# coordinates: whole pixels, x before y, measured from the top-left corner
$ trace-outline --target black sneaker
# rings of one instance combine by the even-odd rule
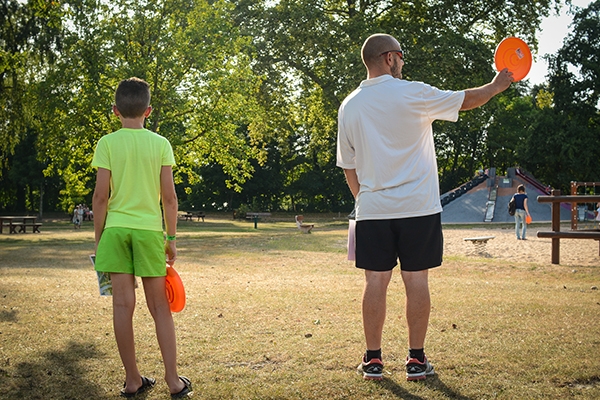
[[[357,370],[358,373],[362,373],[365,380],[383,380],[382,372],[384,367],[382,361],[376,358],[369,360],[367,363],[363,355],[362,363],[358,365]]]
[[[406,362],[406,375],[407,381],[411,381],[422,380],[426,379],[426,377],[434,374],[434,368],[428,361],[426,357],[424,358],[424,362],[420,362],[417,358],[411,358],[407,357]]]

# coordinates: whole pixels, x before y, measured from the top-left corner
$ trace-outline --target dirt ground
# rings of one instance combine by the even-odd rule
[[[499,259],[513,262],[526,263],[551,264],[551,247],[552,239],[537,238],[537,231],[546,229],[529,227],[527,231],[527,240],[517,240],[514,229],[493,229],[483,228],[459,229],[444,229],[444,255],[461,255]],[[575,266],[600,266],[600,241],[589,239],[560,239],[560,264]],[[494,236],[482,248],[469,241],[464,241],[465,238],[481,237]]]

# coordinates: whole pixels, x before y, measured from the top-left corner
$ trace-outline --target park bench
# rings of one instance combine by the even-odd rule
[[[495,236],[480,236],[482,237],[477,237],[465,238],[462,240],[466,241],[470,241],[474,246],[475,253],[482,255],[489,256],[489,252],[488,254],[486,250],[486,245],[488,241],[495,238]]]
[[[247,212],[246,215],[246,219],[251,219],[254,223],[254,229],[257,229],[257,223],[260,218],[266,217],[270,217],[272,213],[264,212]]]
[[[42,225],[42,223],[36,222],[37,217],[33,216],[0,216],[0,233],[2,233],[4,228],[7,227],[10,234],[23,233],[27,233],[27,227],[32,227],[32,233],[40,233],[39,229]]]
[[[599,241],[599,256],[600,254],[600,230],[578,230],[560,231],[560,202],[576,204],[578,202],[600,202],[600,196],[584,195],[560,195],[560,190],[553,190],[551,196],[538,196],[536,200],[540,203],[552,203],[551,231],[537,231],[537,238],[552,238],[552,249],[551,260],[552,264],[559,264],[560,252],[560,239],[593,239]]]
[[[296,215],[295,218],[296,223],[299,230],[303,233],[311,233],[311,231],[314,227],[314,224],[304,224],[303,221],[304,217],[301,215]]]
[[[198,222],[201,218],[203,223],[204,222],[205,214],[204,212],[185,212],[187,213],[183,215],[185,220],[188,221],[192,221],[194,217],[196,217]]]
[[[32,233],[40,233],[39,229],[42,225],[42,223],[38,223],[34,222],[32,223],[14,222],[10,227],[10,233],[17,233],[16,229],[17,227],[19,228],[18,232],[21,233],[27,233],[27,227],[32,227]]]

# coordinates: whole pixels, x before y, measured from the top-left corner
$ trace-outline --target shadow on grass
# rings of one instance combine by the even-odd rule
[[[444,384],[437,374],[427,378],[425,382],[425,385],[434,390],[438,391],[442,393],[447,397],[452,399],[463,400],[472,400],[468,397],[456,392],[456,391]]]
[[[415,385],[423,384],[430,388],[430,389],[438,391],[448,398],[460,400],[472,400],[468,397],[464,396],[450,388],[439,379],[438,375],[436,375],[427,378],[424,382],[414,382]],[[400,399],[409,400],[423,400],[426,398],[411,393],[394,381],[389,379],[385,379],[377,383],[384,389],[387,390]]]
[[[0,322],[17,322],[18,320],[17,316],[17,312],[16,310],[13,310],[9,311],[0,311]]]
[[[80,361],[101,356],[93,344],[70,342],[65,349],[49,351],[41,356],[38,362],[24,362],[17,365],[16,370],[9,385],[4,385],[4,398],[41,399],[100,399],[108,397],[105,391],[98,385],[86,379],[86,372]],[[6,379],[8,374],[3,374],[2,380]]]
[[[425,400],[425,398],[411,393],[398,384],[394,381],[389,379],[385,379],[377,382],[380,387],[387,390],[395,396],[401,399],[410,400]]]

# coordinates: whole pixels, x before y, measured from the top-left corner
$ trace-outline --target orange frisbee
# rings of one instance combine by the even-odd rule
[[[185,306],[186,300],[185,290],[181,279],[179,275],[173,267],[167,266],[166,285],[166,292],[169,303],[170,309],[173,312],[179,312],[183,310]]]
[[[526,223],[529,224],[532,222],[532,217],[528,215],[526,217]]]
[[[515,82],[519,81],[526,77],[530,70],[532,65],[532,57],[530,49],[524,41],[516,37],[508,37],[501,41],[501,43],[496,47],[494,58],[496,69],[499,71],[506,68],[513,73],[513,77]]]

